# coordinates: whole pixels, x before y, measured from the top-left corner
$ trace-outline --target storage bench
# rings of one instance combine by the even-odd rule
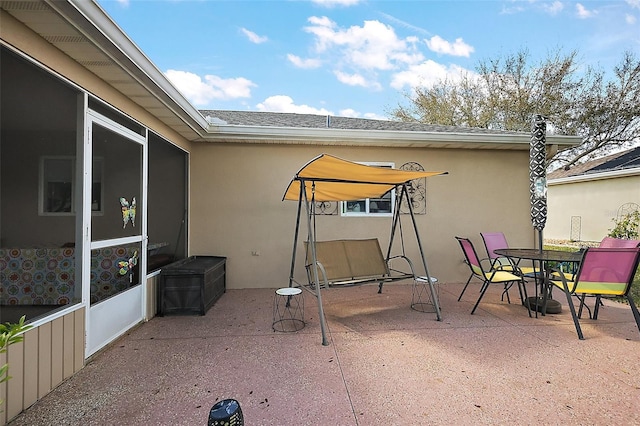
[[[222,295],[226,289],[226,257],[212,256],[193,256],[162,267],[159,278],[158,297],[158,315],[204,315],[208,310]]]

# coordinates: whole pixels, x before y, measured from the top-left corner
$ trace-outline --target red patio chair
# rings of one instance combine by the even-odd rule
[[[482,285],[480,295],[471,312],[473,314],[484,295],[490,284],[499,284],[503,285],[503,297],[506,293],[508,304],[510,301],[508,291],[514,283],[517,283],[520,296],[522,303],[526,305],[530,316],[531,312],[528,305],[523,302],[527,296],[523,277],[514,274],[508,271],[492,268],[485,270],[479,257],[471,241],[467,238],[459,237],[454,237],[458,240],[465,257],[465,261],[471,270],[471,275],[464,288],[458,300],[460,300],[470,281],[474,277],[482,281]]]
[[[561,279],[552,280],[551,283],[565,292],[574,323],[579,339],[584,339],[579,321],[580,315],[576,313],[575,307],[572,301],[572,295],[578,296],[581,301],[581,308],[584,303],[584,297],[588,295],[595,296],[596,300],[592,319],[597,320],[602,297],[625,297],[629,304],[640,332],[640,314],[632,298],[629,294],[640,257],[640,248],[586,248],[574,280],[570,280],[559,270],[554,271]]]

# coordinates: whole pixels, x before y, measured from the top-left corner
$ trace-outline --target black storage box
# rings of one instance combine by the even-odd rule
[[[162,267],[159,279],[158,296],[158,315],[191,315],[195,314],[204,315],[211,306],[219,299],[226,289],[226,257],[208,256],[193,256]]]

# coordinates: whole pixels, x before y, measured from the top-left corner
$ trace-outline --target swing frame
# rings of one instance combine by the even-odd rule
[[[391,233],[385,259],[387,273],[359,283],[378,281],[380,293],[383,283],[402,279],[417,278],[412,268],[412,274],[393,276],[387,262],[392,258],[391,254],[395,239],[400,237],[402,248],[402,255],[406,258],[400,214],[402,201],[406,199],[416,240],[425,274],[424,276],[429,286],[437,321],[442,320],[437,293],[430,275],[411,200],[409,196],[408,185],[414,179],[446,174],[447,172],[408,171],[393,169],[384,169],[359,164],[328,155],[322,154],[309,162],[295,175],[287,188],[283,200],[298,200],[289,283],[289,287],[301,287],[311,292],[317,299],[322,338],[322,345],[329,345],[326,330],[326,321],[323,307],[320,278],[326,275],[317,257],[316,203],[322,201],[345,201],[368,198],[379,198],[391,190],[396,189],[395,206],[392,218]],[[304,285],[297,282],[294,276],[303,205],[304,206],[308,237],[307,242],[307,272],[308,283]]]

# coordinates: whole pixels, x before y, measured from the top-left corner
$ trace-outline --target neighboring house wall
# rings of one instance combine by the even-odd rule
[[[512,246],[531,247],[535,241],[530,219],[528,177],[529,151],[505,151],[318,146],[210,144],[193,144],[191,160],[191,254],[227,256],[227,288],[274,288],[288,284],[297,206],[297,202],[281,201],[286,188],[294,174],[306,163],[321,153],[328,153],[350,161],[393,162],[397,168],[408,162],[417,162],[429,171],[449,171],[448,175],[427,178],[427,215],[416,215],[430,273],[442,282],[464,282],[468,276],[468,267],[462,263],[463,256],[454,238],[457,235],[471,237],[482,257],[484,252],[480,232],[505,231]],[[332,216],[317,216],[318,239],[378,237],[383,248],[389,241],[391,218],[348,217]],[[413,237],[410,216],[403,215],[405,246],[419,273],[423,273],[419,254]],[[298,246],[296,278],[304,281],[304,254],[300,242]],[[307,238],[306,223],[302,220],[299,242]]]
[[[636,170],[635,173],[626,170],[624,174],[605,173],[554,180],[549,180],[548,193],[548,218],[544,233],[544,239],[559,239],[587,241],[599,241],[608,234],[615,225],[614,221],[621,205],[628,203],[635,203],[640,204],[640,171]]]

